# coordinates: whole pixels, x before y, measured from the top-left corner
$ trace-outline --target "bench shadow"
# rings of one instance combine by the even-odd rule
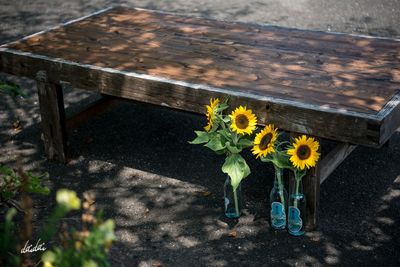
[[[201,128],[205,122],[204,117],[134,102],[123,102],[117,107],[94,118],[71,133],[69,140],[74,156],[68,165],[45,161],[41,143],[31,141],[39,141],[41,127],[36,123],[20,132],[13,140],[18,150],[31,149],[23,164],[30,166],[35,164],[35,171],[50,171],[52,200],[57,188],[67,187],[77,191],[80,195],[87,190],[96,192],[98,206],[105,209],[105,216],[116,220],[118,238],[109,256],[115,266],[139,265],[144,262],[178,266],[186,266],[195,262],[201,265],[241,266],[246,265],[292,265],[299,263],[314,265],[357,263],[394,265],[398,263],[399,217],[400,170],[398,164],[400,134],[394,134],[392,147],[379,149],[359,148],[343,163],[321,187],[320,227],[317,231],[309,232],[305,237],[295,238],[284,232],[273,231],[269,226],[266,202],[273,181],[273,169],[268,165],[255,160],[248,152],[245,156],[253,172],[244,182],[244,188],[246,205],[245,214],[238,222],[227,222],[220,218],[222,211],[222,186],[225,177],[220,170],[223,160],[204,147],[187,144],[194,136],[193,130]],[[47,216],[54,203],[48,203],[48,198],[38,198],[38,222]],[[69,104],[68,112],[77,108],[83,103],[78,102]],[[231,230],[238,232],[235,238],[228,236]],[[78,214],[71,214],[72,222],[78,218]],[[204,190],[212,193],[207,198],[203,194]]]
[[[40,130],[37,105],[28,102],[27,107],[20,107],[22,116],[34,119],[26,122],[30,125],[5,142],[9,147],[26,155],[23,163],[36,171],[49,171],[51,179],[48,183],[52,190],[52,200],[57,188],[67,187],[81,194],[89,189],[96,193],[98,206],[105,209],[105,215],[116,220],[118,239],[111,251],[111,259],[116,266],[140,265],[144,260],[150,263],[160,261],[163,265],[184,266],[195,263],[206,266],[213,265],[241,266],[246,265],[332,265],[366,264],[395,265],[400,263],[399,230],[400,176],[400,134],[394,134],[394,147],[380,149],[358,148],[321,187],[320,229],[300,238],[291,237],[285,232],[271,231],[268,221],[268,210],[265,203],[272,184],[273,171],[271,167],[255,160],[248,152],[245,157],[254,173],[244,181],[246,213],[237,223],[231,224],[219,219],[222,212],[222,186],[225,177],[220,170],[223,160],[204,147],[187,144],[194,136],[193,130],[202,128],[205,122],[202,117],[139,103],[123,103],[118,107],[95,118],[72,133],[69,140],[73,158],[67,166],[45,160],[40,140]],[[354,93],[350,88],[365,85],[365,81],[354,76],[339,75],[337,81],[328,81],[329,87],[335,83],[347,85],[349,94]],[[366,63],[354,59],[361,53],[367,53],[368,44],[360,44],[359,51],[353,51],[346,63],[341,63],[338,69],[350,69],[352,65]],[[48,198],[38,198],[37,221],[47,216],[54,203],[48,203]],[[282,61],[270,73],[276,75],[296,67],[299,74],[309,71],[305,68]],[[364,106],[381,104],[382,99],[374,98],[370,104],[361,96],[355,95],[344,103],[350,106],[357,103]],[[318,64],[323,71],[328,72],[332,66],[324,65],[324,61],[337,53],[333,50],[314,59],[313,65]],[[9,120],[16,118],[12,111],[16,108],[8,100],[8,113],[3,116]],[[157,62],[159,69],[173,69],[176,64]],[[337,96],[327,91],[323,97],[332,103]],[[303,52],[314,49],[315,41],[302,46]],[[397,79],[393,73],[380,78],[388,82]],[[124,83],[123,79],[115,89],[117,94],[121,93]],[[219,71],[210,60],[208,72]],[[14,164],[13,157],[2,160],[6,164]],[[228,235],[233,228],[237,233],[236,238]],[[225,79],[234,79],[236,75],[228,74]],[[210,197],[204,197],[203,191],[211,192]],[[178,94],[171,93],[171,98],[181,98]],[[82,95],[76,94],[77,104]],[[71,214],[72,219],[77,218],[78,214]],[[122,52],[127,47],[123,47],[116,52]],[[207,77],[200,76],[204,83]]]

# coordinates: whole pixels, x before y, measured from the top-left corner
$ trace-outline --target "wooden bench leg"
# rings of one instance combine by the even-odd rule
[[[37,84],[40,108],[43,137],[45,152],[49,160],[55,160],[64,163],[67,161],[66,151],[67,147],[67,140],[65,118],[65,114],[63,96],[62,87],[61,85],[48,82],[46,74],[44,71],[39,71],[36,78]]]
[[[318,223],[318,213],[320,197],[320,170],[318,162],[316,168],[311,168],[303,179],[303,188],[306,199],[306,230],[316,230]]]
[[[391,148],[392,146],[393,141],[391,141],[390,137],[383,145],[382,147],[387,148]]]

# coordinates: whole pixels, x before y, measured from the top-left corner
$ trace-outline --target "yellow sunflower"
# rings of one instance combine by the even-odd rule
[[[210,101],[210,105],[207,105],[206,108],[207,125],[204,128],[204,130],[208,132],[212,129],[215,117],[215,110],[218,105],[220,102],[221,101],[217,98],[213,99],[211,97]]]
[[[239,106],[239,107],[234,110],[231,115],[229,115],[232,121],[231,127],[232,131],[233,131],[239,134],[250,134],[255,130],[257,122],[257,119],[250,109],[246,109],[246,107]]]
[[[293,166],[301,170],[308,169],[315,166],[321,154],[317,152],[319,148],[319,142],[314,140],[315,139],[311,137],[307,138],[306,134],[300,137],[296,138],[292,148],[287,151],[288,154],[291,155],[290,160],[293,164]]]
[[[275,147],[274,149],[276,138],[277,140],[277,130],[279,130],[273,126],[275,125],[269,124],[271,125],[266,125],[264,129],[259,133],[256,136],[254,140],[254,146],[252,149],[252,153],[257,156],[255,157],[257,158],[261,157],[265,157],[275,152]]]

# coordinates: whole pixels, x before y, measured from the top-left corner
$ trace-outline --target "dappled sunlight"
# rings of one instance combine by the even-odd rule
[[[252,159],[248,160],[253,172],[246,181],[245,200],[247,205],[243,216],[237,221],[226,221],[223,217],[222,185],[225,177],[219,170],[224,160],[187,143],[193,136],[193,129],[202,127],[204,120],[194,116],[135,102],[103,114],[74,130],[70,136],[71,160],[65,165],[46,161],[40,138],[40,119],[35,87],[32,83],[28,87],[30,100],[24,104],[6,98],[0,100],[1,139],[0,164],[15,164],[16,154],[21,154],[27,170],[50,171],[49,184],[53,191],[65,187],[75,190],[80,194],[89,190],[96,194],[96,205],[104,210],[106,217],[115,219],[117,240],[110,253],[115,263],[128,257],[135,266],[155,264],[159,261],[167,266],[181,257],[198,261],[205,265],[244,266],[246,262],[276,265],[343,265],[350,259],[359,265],[367,259],[385,260],[383,250],[397,249],[398,204],[400,197],[400,179],[397,159],[399,149],[363,150],[344,168],[345,172],[335,172],[326,187],[321,190],[321,224],[319,230],[307,232],[303,238],[295,238],[282,231],[272,231],[265,202],[273,181],[264,178],[273,174],[259,171],[266,166]],[[196,88],[206,85],[258,96],[271,96],[337,110],[376,114],[399,89],[400,70],[393,67],[393,59],[400,59],[400,53],[390,41],[379,42],[352,37],[308,32],[305,37],[295,31],[264,26],[222,23],[217,27],[210,21],[142,11],[130,13],[123,8],[104,16],[100,16],[17,43],[13,48],[79,63],[99,67],[111,68],[122,73],[150,75],[158,79],[169,79],[196,84]],[[148,88],[143,80],[114,79],[106,71],[91,73],[89,79],[76,76],[87,87],[92,86],[94,81],[102,86],[102,94],[113,88],[112,94],[138,100],[144,95],[149,103],[160,104],[160,97],[164,94],[169,98],[161,104],[167,106],[173,102],[178,109],[188,103],[198,112],[203,112],[198,91],[186,96],[184,86],[171,84],[164,87],[148,82],[153,88]],[[67,89],[65,97],[68,114],[94,95],[81,91]],[[44,218],[53,203],[43,199],[37,218]],[[17,117],[24,120],[22,131],[17,133],[8,128]],[[76,219],[76,214],[70,214],[66,221]],[[261,121],[266,116],[262,105]],[[395,141],[397,147],[399,138],[398,132]],[[324,127],[333,128],[328,122]]]
[[[197,84],[204,84],[244,93],[251,92],[258,95],[266,95],[326,107],[372,114],[378,112],[399,90],[399,70],[392,68],[393,57],[400,56],[393,42],[353,37],[324,34],[317,32],[305,32],[304,36],[298,32],[287,29],[253,25],[233,24],[191,18],[138,10],[118,9],[107,12],[104,16],[92,17],[88,19],[18,43],[10,47],[44,55],[63,58],[70,61],[115,69],[127,72],[146,74],[159,78],[165,78]],[[376,78],[370,80],[371,75]]]
[[[353,233],[348,230],[349,224],[361,224],[357,211],[373,204],[373,200],[351,211],[355,216],[355,222],[344,217],[328,218],[325,214],[323,218],[332,224],[317,231],[307,232],[303,239],[292,238],[285,233],[271,231],[267,218],[255,220],[255,215],[247,212],[235,225],[230,226],[220,221],[219,217],[223,211],[221,189],[223,180],[210,182],[218,178],[204,180],[191,174],[193,168],[208,170],[204,175],[214,176],[218,166],[210,167],[209,154],[201,158],[197,150],[189,145],[175,146],[185,152],[185,163],[193,157],[197,160],[196,164],[177,164],[181,166],[167,175],[155,161],[150,169],[140,162],[149,162],[144,151],[134,155],[137,161],[132,161],[127,158],[134,152],[133,148],[139,149],[139,143],[128,143],[118,134],[114,134],[113,126],[125,132],[126,138],[139,141],[143,139],[130,131],[134,125],[151,136],[145,143],[158,157],[165,158],[171,154],[161,150],[154,150],[153,144],[152,129],[144,128],[138,118],[131,112],[149,113],[147,109],[137,106],[120,114],[121,123],[128,128],[121,129],[118,121],[114,121],[114,125],[109,125],[109,132],[98,132],[91,146],[93,150],[84,150],[83,155],[73,159],[66,166],[48,162],[42,157],[43,151],[16,144],[12,149],[29,152],[28,163],[39,157],[39,169],[50,170],[52,188],[68,187],[81,193],[88,190],[96,194],[96,205],[100,208],[104,208],[106,216],[115,220],[117,225],[116,231],[117,239],[111,253],[116,262],[127,253],[142,255],[139,259],[147,263],[156,260],[166,260],[161,256],[149,257],[156,251],[162,251],[173,257],[195,253],[204,263],[239,264],[253,255],[262,255],[271,263],[327,265],[325,264],[339,265],[345,262],[344,258],[355,253],[367,256],[378,252],[397,240],[389,230],[397,225],[396,218],[385,213],[400,198],[399,189],[400,177],[396,176],[393,183],[381,196],[377,215],[369,213],[367,217],[361,217],[369,226]],[[162,113],[153,112],[161,117],[161,122],[146,127],[171,127],[175,122],[166,123]],[[73,100],[70,104],[72,109],[78,99],[80,94],[68,94]],[[335,209],[338,203],[323,203],[324,209]],[[157,144],[175,141],[166,135],[166,139],[153,140]],[[109,154],[115,161],[101,160],[102,154]],[[105,146],[111,133],[113,137],[111,145],[114,149]],[[211,196],[205,198],[201,192],[212,190]],[[123,142],[126,151],[119,148],[118,142]],[[174,155],[171,162],[179,162],[180,158]],[[184,121],[184,115],[178,115],[177,121]],[[235,231],[237,237],[229,237],[230,231]],[[350,190],[356,190],[355,185],[347,184]],[[173,164],[163,163],[170,171]],[[145,120],[154,120],[150,112]],[[103,124],[110,120],[106,118],[99,119]],[[340,177],[335,177],[330,182],[338,182]],[[341,224],[339,229],[330,227]],[[88,131],[79,128],[78,133]],[[178,126],[172,133],[180,131]],[[270,185],[264,185],[267,192]],[[188,125],[182,125],[182,129],[186,129]],[[179,139],[188,139],[179,135]],[[256,200],[262,202],[262,197]],[[280,252],[273,252],[279,248]],[[351,174],[360,177],[357,173]],[[339,214],[344,212],[334,211]],[[72,221],[73,215],[68,220]]]
[[[339,264],[340,262],[340,258],[342,253],[336,247],[333,243],[329,242],[325,242],[324,247],[325,251],[327,255],[324,259],[327,264]]]
[[[397,198],[400,198],[400,174],[394,181],[394,186],[392,186],[388,189],[388,193],[383,196],[382,196],[381,200],[384,202],[381,207],[381,209],[384,209],[386,207],[387,203],[389,203]]]

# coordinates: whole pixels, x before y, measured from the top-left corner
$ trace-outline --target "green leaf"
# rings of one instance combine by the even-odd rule
[[[14,198],[15,194],[15,193],[11,191],[5,190],[6,191],[2,191],[1,194],[2,198],[5,200],[9,200],[13,198]]]
[[[230,143],[231,142],[226,142],[226,147],[232,154],[236,154],[241,152],[242,150],[242,149],[235,146],[231,146]]]
[[[0,223],[0,250],[1,248],[0,256],[8,254],[13,257],[16,256],[11,254],[15,251],[13,251],[13,245],[14,247],[16,241],[15,234],[15,226],[13,221],[13,217],[17,214],[17,210],[14,208],[12,208],[7,211],[5,218],[5,221]]]
[[[242,180],[243,179],[247,177],[251,172],[249,167],[246,162],[240,154],[232,154],[226,158],[224,165],[222,167],[222,171],[230,176],[231,180],[231,184],[233,188],[233,190],[236,190]]]
[[[231,118],[228,116],[224,116],[222,120],[223,120],[224,123],[228,123],[231,122]]]
[[[13,83],[4,81],[0,81],[0,92],[3,92],[14,97],[19,96],[26,97],[26,95],[21,89],[19,86]]]
[[[205,146],[209,148],[214,151],[220,151],[225,149],[225,146],[223,142],[222,141],[222,136],[219,134],[217,134],[210,139],[210,140]]]
[[[44,263],[52,263],[56,261],[56,254],[54,252],[50,251],[47,251],[42,254],[41,259]]]
[[[223,111],[227,109],[228,107],[229,109],[229,105],[226,103],[221,103],[220,105],[219,103],[218,109],[217,107],[216,112],[218,112],[218,113]]]
[[[238,141],[238,145],[239,145],[243,148],[245,148],[253,146],[253,141],[245,138],[243,138]]]
[[[44,173],[44,174],[40,176],[36,176],[29,172],[27,172],[27,174],[29,178],[29,182],[27,190],[27,192],[31,193],[35,193],[44,195],[48,195],[50,193],[50,189],[48,187],[44,186],[41,185],[41,181],[43,177],[49,178],[48,177],[48,173]]]
[[[90,259],[85,261],[84,262],[82,266],[83,267],[98,267],[98,265],[94,260]]]
[[[216,154],[219,155],[225,155],[226,153],[226,149],[222,149],[224,150],[215,151]]]
[[[189,142],[191,144],[200,144],[207,143],[210,139],[209,134],[207,132],[203,131],[195,131],[195,132],[197,136],[193,141]]]
[[[218,130],[217,132],[223,136],[223,137],[227,140],[225,141],[230,140],[232,139],[231,134],[231,133],[225,130]]]

